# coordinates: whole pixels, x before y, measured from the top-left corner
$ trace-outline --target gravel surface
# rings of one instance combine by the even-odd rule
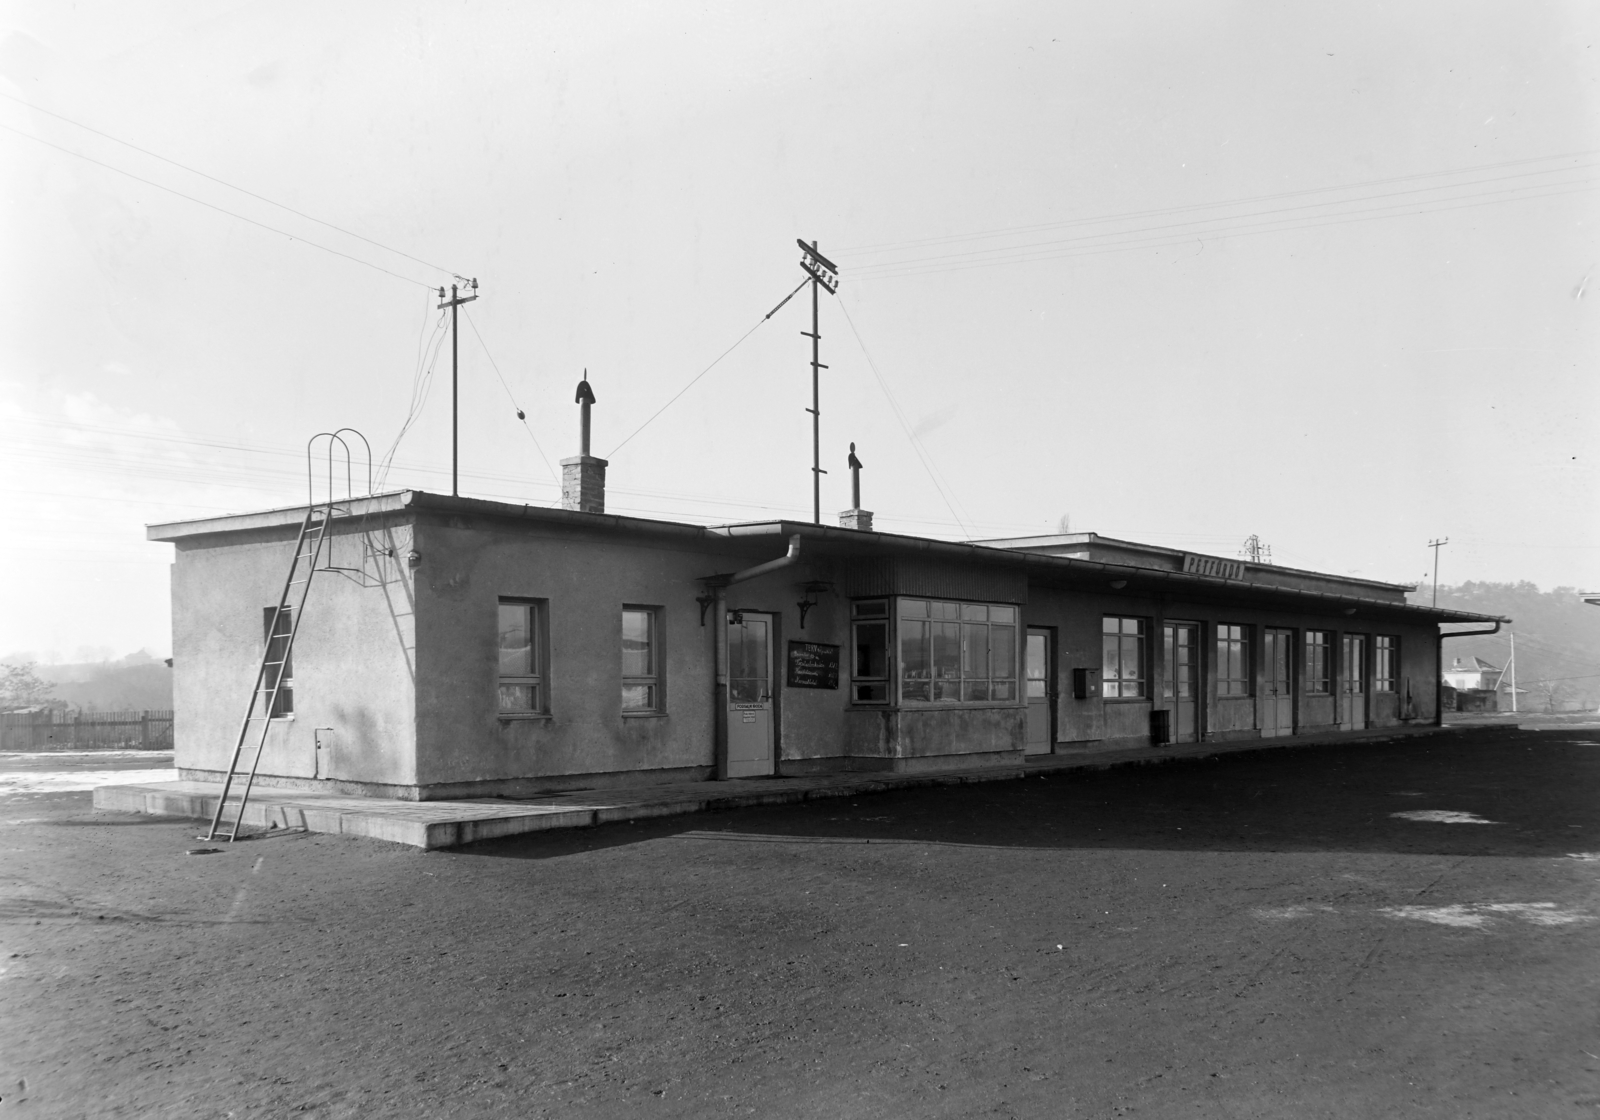
[[[93,810],[86,791],[0,796],[0,1117],[1095,1117],[1597,1117],[1600,1106],[1600,733],[1476,729],[1402,743],[1292,749],[548,833],[436,853],[324,835],[278,834],[198,856],[195,824]]]

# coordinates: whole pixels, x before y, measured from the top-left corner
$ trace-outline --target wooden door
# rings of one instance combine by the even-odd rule
[[[1199,627],[1191,623],[1168,623],[1163,625],[1163,656],[1162,705],[1171,712],[1171,730],[1174,743],[1197,742],[1199,682]]]
[[[775,773],[773,706],[772,619],[770,615],[746,611],[730,613],[728,617],[728,761],[726,777],[733,778],[765,776]]]
[[[1294,720],[1294,696],[1293,679],[1294,651],[1294,631],[1269,628],[1264,631],[1263,657],[1265,676],[1262,687],[1261,736],[1274,737],[1293,734]]]
[[[1051,642],[1052,632],[1046,629],[1029,628],[1026,634],[1025,661],[1026,733],[1025,754],[1032,755],[1050,753],[1053,746],[1052,723],[1054,696]]]

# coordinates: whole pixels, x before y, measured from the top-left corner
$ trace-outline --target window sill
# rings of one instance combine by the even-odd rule
[[[664,711],[622,711],[621,716],[625,719],[641,719],[666,718],[668,713]]]
[[[531,712],[498,712],[496,718],[503,722],[525,722],[552,721],[554,716],[549,713]]]
[[[901,701],[897,710],[916,711],[1005,709],[1019,709],[1025,707],[1024,701],[913,701]],[[871,703],[856,705],[865,709],[878,710],[885,708],[895,709],[896,705]]]
[[[1150,703],[1153,701],[1148,697],[1100,697],[1104,702],[1112,704],[1143,703]]]

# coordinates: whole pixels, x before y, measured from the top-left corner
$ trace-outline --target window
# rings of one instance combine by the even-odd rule
[[[1326,695],[1332,693],[1332,658],[1331,633],[1327,631],[1306,630],[1305,690],[1307,694]]]
[[[1398,641],[1398,637],[1378,635],[1374,640],[1374,655],[1375,659],[1373,689],[1377,692],[1396,692]]]
[[[1252,694],[1249,649],[1247,627],[1234,624],[1218,624],[1216,628],[1217,640],[1217,695],[1222,696],[1247,696]]]
[[[624,713],[649,713],[663,711],[660,679],[659,622],[659,609],[650,607],[629,607],[622,610],[622,709]]]
[[[544,604],[534,601],[501,599],[498,604],[498,710],[503,715],[526,715],[545,714],[548,710],[545,670]]]
[[[1104,698],[1141,699],[1146,696],[1145,653],[1145,620],[1136,618],[1107,616],[1103,618],[1102,635],[1103,662],[1102,675],[1102,689]]]
[[[901,696],[902,702],[1014,702],[1017,698],[1017,612],[1015,606],[903,599],[899,601]]]
[[[264,639],[267,648],[264,671],[260,686],[265,694],[270,695],[275,685],[277,689],[268,718],[292,718],[294,713],[291,638],[293,633],[292,608],[284,607],[281,611],[274,607],[266,607],[263,612]]]
[[[886,703],[889,698],[889,676],[888,663],[889,633],[888,602],[884,600],[853,603],[851,683],[851,699],[858,703]]]

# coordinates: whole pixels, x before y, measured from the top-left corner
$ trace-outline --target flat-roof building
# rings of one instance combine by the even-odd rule
[[[1340,733],[1428,724],[1439,718],[1440,624],[1493,618],[1407,604],[1405,587],[1077,534],[964,543],[783,520],[711,527],[601,513],[586,475],[574,481],[569,510],[406,491],[338,502],[301,618],[273,617],[308,513],[306,506],[151,526],[149,538],[177,546],[172,578],[176,761],[184,779],[218,780],[226,771],[266,649],[284,653],[257,783],[422,800],[519,794],[652,780],[963,768],[1042,754],[1173,743]],[[569,472],[603,473],[604,462],[570,460]]]

